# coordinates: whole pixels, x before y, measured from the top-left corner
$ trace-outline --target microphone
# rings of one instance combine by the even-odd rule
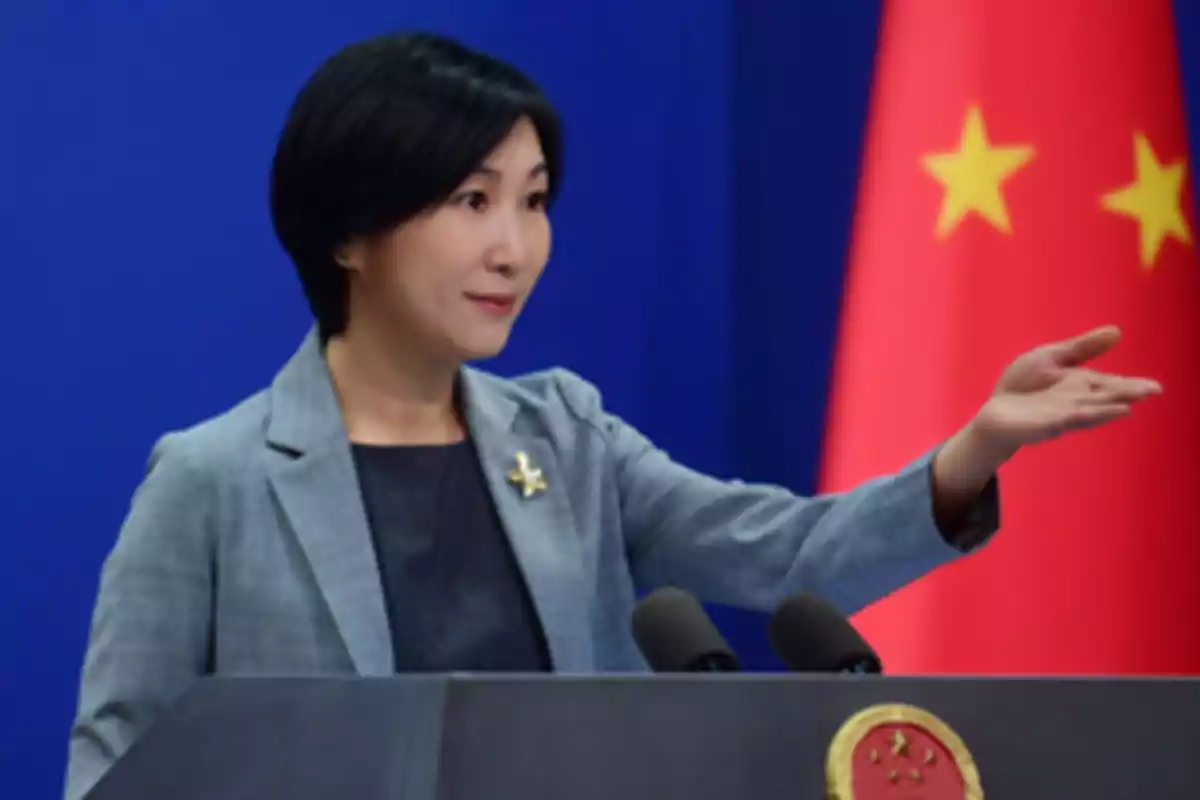
[[[856,630],[832,605],[809,593],[799,593],[786,598],[772,615],[769,626],[769,636],[773,649],[791,671],[804,672],[878,674],[882,672],[882,664],[878,656]]]
[[[655,672],[737,672],[741,668],[734,653],[697,600],[689,594],[676,588],[669,587],[653,591],[635,607],[632,617],[632,633],[640,651]]]

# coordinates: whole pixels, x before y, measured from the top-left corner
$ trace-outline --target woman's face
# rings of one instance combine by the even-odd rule
[[[343,253],[342,261],[352,272],[351,321],[362,315],[372,318],[372,326],[415,346],[429,359],[463,361],[492,356],[501,351],[520,312],[549,258],[551,232],[546,210],[548,183],[543,153],[533,124],[523,118],[507,137],[442,205],[429,210],[389,233],[352,246]]]

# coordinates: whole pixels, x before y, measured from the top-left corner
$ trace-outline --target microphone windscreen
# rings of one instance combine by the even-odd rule
[[[804,672],[849,672],[882,673],[882,665],[877,654],[838,610],[820,598],[808,593],[799,593],[784,600],[775,611],[769,625],[770,641],[777,654],[790,670]]]
[[[694,672],[698,671],[731,672],[739,670],[739,664],[733,652],[698,601],[688,593],[669,586],[652,592],[636,606],[632,616],[632,632],[640,651],[654,672]]]

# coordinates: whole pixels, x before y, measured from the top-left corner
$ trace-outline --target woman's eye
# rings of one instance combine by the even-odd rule
[[[529,209],[537,211],[545,210],[548,202],[548,192],[535,192],[528,197],[527,204]]]
[[[486,207],[487,203],[487,196],[481,191],[475,190],[463,192],[456,196],[453,201],[455,205],[465,205],[474,210],[480,210]]]

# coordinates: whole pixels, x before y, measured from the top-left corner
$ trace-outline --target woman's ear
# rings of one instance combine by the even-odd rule
[[[339,246],[334,251],[334,259],[337,264],[344,269],[355,272],[360,272],[363,268],[365,250],[362,240],[355,240]]]

